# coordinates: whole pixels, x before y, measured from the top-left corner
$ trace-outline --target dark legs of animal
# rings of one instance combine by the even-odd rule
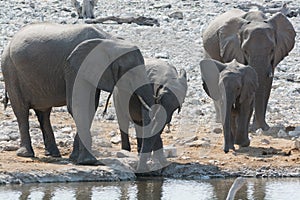
[[[122,140],[121,148],[124,150],[131,151],[130,140],[129,142],[129,137],[128,133],[127,133],[122,130],[121,131],[121,142]]]
[[[78,132],[77,132],[74,139],[73,146],[73,150],[70,156],[70,160],[77,164],[92,165],[96,163],[98,161],[97,160],[92,154],[90,151],[92,150],[87,148],[91,147],[92,144],[91,137],[85,137],[88,139],[83,142],[82,139],[84,138],[80,138],[80,136]],[[98,89],[96,89],[94,100],[95,108],[94,106],[95,113],[97,109],[98,108],[100,95],[100,90]],[[69,106],[68,105],[68,109],[72,116],[73,116],[71,107]],[[91,93],[90,92],[90,97],[94,96]],[[92,119],[91,119],[89,127],[91,125],[92,121]],[[94,113],[91,115],[94,116]],[[93,100],[91,99],[90,99],[91,101]]]
[[[53,131],[51,126],[50,119],[51,108],[50,108],[45,111],[34,110],[37,116],[38,120],[40,124],[40,127],[42,131],[44,143],[45,145],[45,155],[50,156],[57,157],[61,157],[60,153],[57,147]]]
[[[24,108],[25,109],[20,108],[14,109],[14,111],[17,118],[18,123],[19,127],[20,134],[21,140],[20,147],[17,151],[17,156],[26,157],[34,157],[34,152],[31,144],[31,140],[29,132],[29,120],[28,122],[29,114],[29,107],[28,109]],[[15,106],[18,107],[20,106]]]

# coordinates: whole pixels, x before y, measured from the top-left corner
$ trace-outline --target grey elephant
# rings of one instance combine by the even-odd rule
[[[239,63],[234,59],[232,62],[224,64],[215,60],[205,59],[200,62],[200,65],[204,89],[209,96],[215,101],[217,106],[219,106],[221,113],[221,119],[223,127],[224,139],[224,152],[227,153],[230,149],[235,150],[234,145],[235,143],[243,147],[251,145],[248,135],[249,122],[253,111],[254,102],[256,89],[258,88],[258,77],[256,72],[252,67],[243,65],[244,64]]]
[[[43,23],[27,26],[19,31],[12,39],[10,43],[3,52],[1,65],[7,92],[9,96],[13,110],[17,118],[21,138],[20,147],[17,152],[17,156],[28,157],[33,157],[34,153],[29,132],[29,110],[33,109],[37,115],[43,135],[45,147],[45,154],[56,157],[60,156],[55,140],[49,117],[52,107],[56,107],[66,105],[76,124],[77,132],[74,142],[73,151],[70,157],[76,164],[95,164],[98,160],[91,154],[91,138],[90,129],[93,118],[98,105],[100,90],[112,92],[114,87],[118,87],[130,94],[134,94],[139,97],[142,107],[142,116],[146,123],[150,123],[149,110],[154,103],[153,90],[150,84],[146,84],[140,90],[138,86],[147,82],[148,78],[145,69],[143,56],[137,47],[112,37],[95,26],[89,25],[63,25]]]
[[[161,60],[157,59],[145,59],[145,66],[147,75],[149,78],[154,90],[153,96],[155,97],[156,103],[162,106],[166,115],[162,116],[158,119],[162,123],[155,136],[148,138],[143,137],[141,127],[143,120],[140,102],[137,96],[133,96],[130,100],[129,112],[124,109],[122,97],[122,91],[118,90],[119,89],[114,90],[113,97],[115,107],[121,133],[122,145],[122,149],[129,151],[131,150],[128,134],[129,123],[134,121],[137,138],[138,151],[139,153],[145,141],[149,140],[152,141],[152,145],[148,147],[146,152],[153,152],[153,156],[160,161],[163,166],[165,162],[165,158],[163,154],[163,143],[161,138],[161,134],[166,124],[170,123],[174,112],[178,109],[179,113],[185,98],[187,90],[187,82],[186,71],[183,69],[178,73],[175,67]]]
[[[236,9],[227,12],[215,18],[204,31],[202,36],[204,49],[207,57],[220,61],[224,63],[232,61],[234,59],[243,64],[252,66],[257,71],[259,86],[256,92],[254,122],[253,124],[255,129],[261,128],[265,130],[269,129],[269,125],[266,122],[265,118],[268,100],[269,98],[273,79],[274,69],[279,63],[294,47],[296,33],[292,25],[286,17],[282,13],[277,13],[268,19],[261,11],[254,11],[246,12]]]

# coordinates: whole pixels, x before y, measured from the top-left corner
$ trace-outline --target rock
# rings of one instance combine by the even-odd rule
[[[0,135],[0,141],[9,141],[10,139],[11,138],[7,135]]]
[[[110,141],[112,142],[110,143],[117,144],[121,143],[121,139],[120,135],[115,135],[117,136],[112,137]]]
[[[69,133],[73,130],[72,129],[71,127],[65,127],[61,129],[61,132],[64,133]]]
[[[158,9],[165,8],[169,8],[170,9],[172,7],[171,4],[156,4],[158,5],[153,5],[154,8]]]
[[[174,12],[168,15],[170,18],[179,19],[183,19],[183,13],[181,11],[178,11]]]
[[[270,144],[270,141],[266,139],[262,139],[261,142],[262,144],[266,145]]]
[[[19,148],[19,146],[17,145],[10,144],[8,145],[3,147],[3,151],[17,151]]]
[[[294,149],[299,149],[300,151],[300,140],[298,139],[294,141],[292,147]]]
[[[222,133],[222,129],[220,128],[216,128],[212,131],[217,134],[221,134]]]
[[[185,146],[192,147],[209,147],[210,145],[211,144],[207,141],[197,140],[198,141],[189,142],[191,143],[186,143]]]
[[[155,58],[169,59],[169,57],[168,53],[164,52],[160,52],[162,53],[157,53],[155,54]]]
[[[198,140],[198,137],[197,136],[194,136],[187,138],[179,142],[179,144],[183,145],[184,144],[192,142]]]
[[[300,131],[290,131],[289,133],[288,131],[288,135],[292,137],[296,137],[300,136]]]
[[[165,147],[164,148],[164,154],[166,158],[172,158],[177,157],[177,151],[176,147],[171,146],[167,146]]]
[[[278,137],[281,138],[287,137],[289,135],[282,129],[281,128],[277,134]]]
[[[103,147],[112,147],[111,143],[109,141],[102,139],[100,139],[95,142],[95,143],[100,146]]]
[[[124,150],[120,150],[122,151],[118,151],[116,154],[117,159],[118,158],[122,158],[135,157],[136,159],[137,156],[136,155],[138,154]]]
[[[111,131],[109,134],[110,137],[113,137],[117,135],[117,132],[115,131]]]

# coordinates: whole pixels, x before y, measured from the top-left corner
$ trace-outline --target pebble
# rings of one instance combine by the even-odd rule
[[[166,158],[172,158],[177,157],[177,151],[176,147],[172,146],[167,146],[165,147],[164,148],[164,154]]]
[[[117,144],[121,143],[121,139],[120,135],[115,135],[117,136],[112,137],[110,141],[112,142],[110,143]]]
[[[300,131],[290,131],[289,133],[288,131],[288,135],[292,137],[296,137],[300,136]]]
[[[277,134],[278,137],[281,138],[287,137],[289,135],[283,130],[281,128]]]
[[[292,147],[293,149],[297,149],[300,150],[300,140],[298,139],[296,140],[294,140],[293,143]]]
[[[168,15],[170,18],[179,19],[183,19],[183,13],[181,11],[178,11],[174,12]]]

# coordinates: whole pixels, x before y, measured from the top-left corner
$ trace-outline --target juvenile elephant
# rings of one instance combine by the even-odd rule
[[[130,99],[129,112],[125,110],[122,99],[122,91],[116,89],[113,94],[113,98],[117,116],[121,133],[122,145],[122,149],[130,151],[131,149],[128,135],[129,121],[134,122],[137,138],[138,151],[139,153],[145,141],[149,140],[152,141],[152,145],[148,147],[146,152],[153,152],[153,156],[159,160],[162,165],[165,161],[163,154],[163,143],[160,135],[164,129],[165,125],[170,123],[174,111],[178,109],[179,113],[186,95],[187,89],[187,81],[186,72],[183,68],[178,75],[178,73],[175,67],[165,62],[158,59],[145,59],[145,66],[147,75],[149,78],[154,90],[154,94],[151,94],[156,98],[156,103],[162,106],[166,115],[162,116],[158,119],[162,124],[157,134],[152,137],[148,138],[143,137],[141,129],[139,125],[143,123],[143,119],[139,100],[137,96],[134,96]]]
[[[219,107],[221,112],[221,119],[223,127],[224,139],[224,152],[227,153],[230,149],[234,149],[234,143],[244,147],[250,145],[250,141],[248,137],[248,129],[251,116],[252,115],[256,89],[258,88],[258,80],[256,71],[251,67],[239,63],[234,59],[232,62],[224,64],[215,60],[201,60],[200,65],[204,88],[207,94],[216,102],[215,105]]]
[[[1,65],[7,92],[8,92],[13,110],[17,118],[21,137],[21,143],[16,155],[24,157],[33,157],[34,153],[29,132],[29,109],[34,109],[41,127],[45,146],[45,154],[56,157],[60,155],[55,140],[49,117],[52,107],[67,105],[68,110],[74,119],[77,127],[77,132],[74,142],[73,151],[70,158],[78,164],[93,164],[97,161],[91,152],[91,141],[90,126],[99,102],[100,90],[111,92],[115,86],[131,94],[138,96],[142,106],[142,117],[146,123],[150,123],[149,108],[154,105],[153,88],[147,83],[148,79],[145,69],[143,56],[137,47],[120,40],[112,39],[110,35],[91,25],[61,25],[44,23],[31,25],[24,28],[17,33],[3,52]],[[144,84],[143,88],[137,88]]]
[[[256,129],[261,128],[266,131],[269,127],[265,120],[266,110],[272,84],[274,69],[283,58],[287,56],[294,46],[296,33],[292,25],[286,17],[279,12],[268,19],[262,12],[258,11],[245,12],[236,9],[227,12],[219,16],[211,22],[202,35],[205,52],[207,57],[220,61],[224,63],[232,61],[234,59],[243,64],[252,66],[257,71],[259,86],[256,92],[255,98],[255,105],[254,128]]]

